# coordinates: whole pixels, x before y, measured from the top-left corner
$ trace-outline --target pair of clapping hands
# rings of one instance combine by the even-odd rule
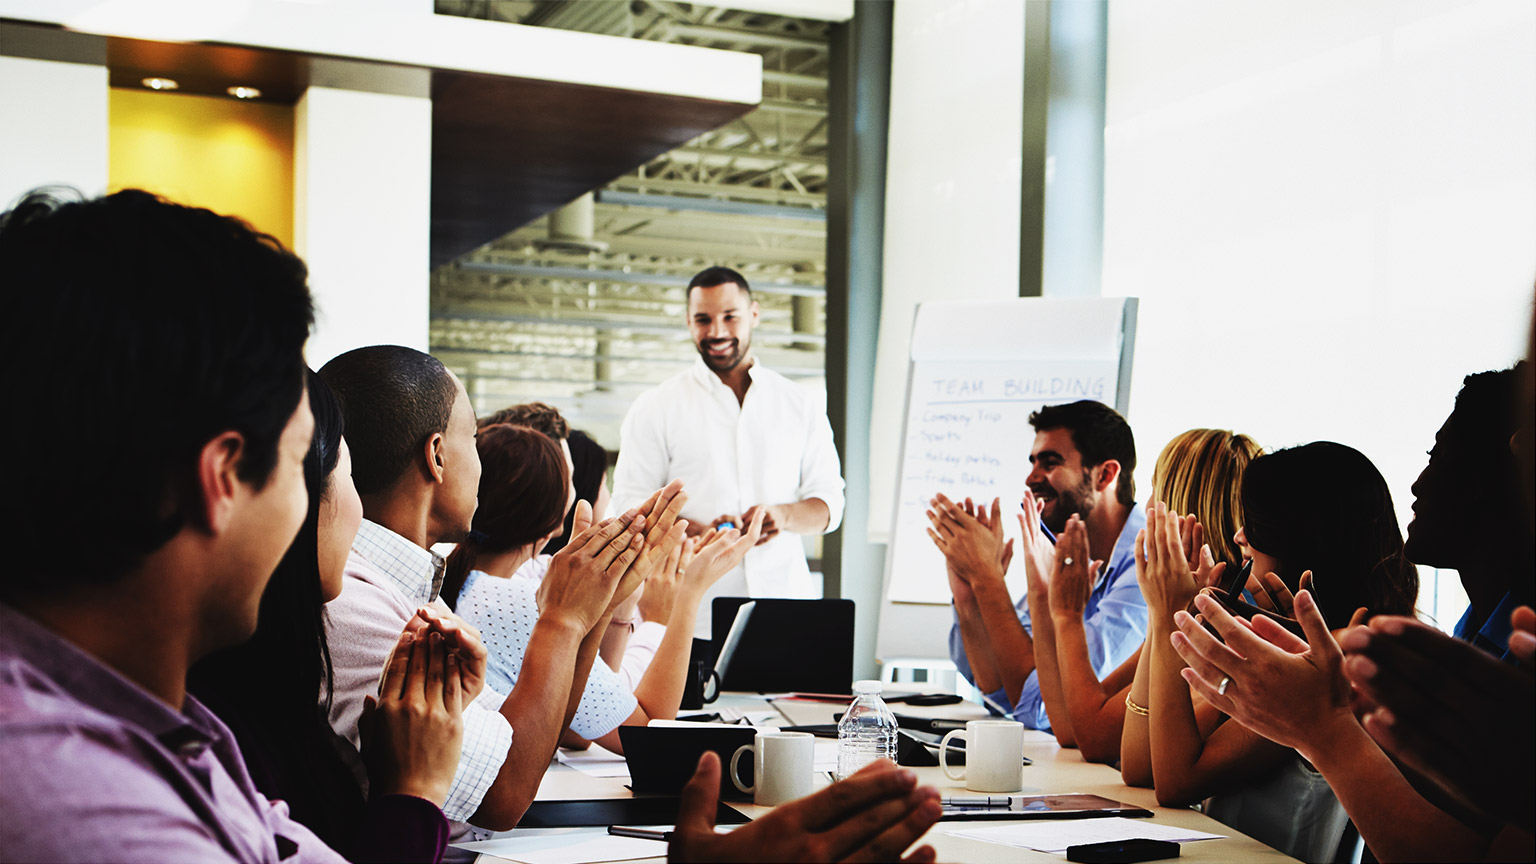
[[[1053,545],[1038,520],[1043,504],[1027,489],[1017,518],[1021,531],[1027,582],[1033,608],[1044,608],[1047,603],[1053,611],[1082,614],[1103,561],[1091,560],[1086,524],[1074,513]],[[952,590],[959,600],[975,592],[977,587],[1002,585],[1014,553],[1014,540],[1004,540],[1000,502],[995,497],[989,508],[975,505],[969,497],[959,504],[938,493],[930,502],[928,535],[946,557]]]
[[[766,508],[755,508],[744,529],[715,527],[698,536],[686,536],[663,565],[645,579],[644,585],[636,594],[632,608],[646,621],[667,623],[678,600],[684,598],[701,600],[707,589],[738,565],[752,547],[761,543],[768,516]],[[616,620],[628,619],[627,610],[621,608],[615,615]]]
[[[1261,735],[1303,752],[1325,746],[1331,722],[1358,717],[1369,735],[1393,758],[1430,780],[1471,810],[1530,832],[1534,811],[1533,707],[1536,697],[1533,657],[1536,652],[1536,614],[1529,606],[1515,610],[1510,648],[1519,665],[1510,664],[1410,617],[1380,616],[1361,626],[1361,614],[1335,640],[1308,589],[1295,594],[1292,609],[1307,638],[1302,640],[1262,614],[1244,622],[1205,594],[1195,597],[1195,608],[1220,637],[1220,641],[1186,611],[1177,613],[1173,645],[1189,666],[1181,673],[1208,702]]]
[[[484,690],[488,653],[477,630],[446,609],[426,604],[408,621],[384,669],[378,697],[366,697],[360,727],[362,755],[367,767],[371,794],[410,794],[443,805],[459,761],[462,735],[462,709]]]
[[[685,544],[688,522],[678,518],[688,499],[679,479],[656,491],[638,507],[594,525],[590,504],[579,501],[573,519],[573,541],[553,556],[536,595],[541,619],[547,616],[566,617],[585,633],[620,617],[627,621],[644,598],[636,592],[654,579],[653,591],[662,595],[648,610],[653,614],[667,613],[678,590],[707,577],[717,578],[731,567],[719,568],[722,558],[737,562],[758,539],[766,514],[759,510],[746,533],[736,529],[717,530]],[[645,615],[647,620],[666,620]]]

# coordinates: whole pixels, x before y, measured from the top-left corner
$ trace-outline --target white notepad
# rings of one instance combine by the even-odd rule
[[[619,861],[666,856],[667,844],[660,841],[609,836],[588,831],[569,831],[534,835],[515,832],[487,841],[459,844],[460,848],[479,854],[486,854],[526,864],[592,864],[596,862]]]
[[[629,778],[630,774],[627,762],[624,756],[612,752],[596,744],[592,744],[588,750],[582,751],[577,750],[557,749],[555,758],[562,764],[567,765],[589,776],[598,777],[614,777]]]

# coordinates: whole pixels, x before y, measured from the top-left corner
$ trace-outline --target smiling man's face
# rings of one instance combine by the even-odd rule
[[[732,371],[749,356],[752,332],[758,322],[759,310],[750,293],[733,282],[715,286],[694,288],[689,291],[688,308],[690,333],[702,359],[711,370],[721,374]]]
[[[1038,430],[1029,457],[1032,468],[1025,483],[1039,500],[1045,503],[1040,518],[1052,532],[1060,533],[1074,512],[1085,520],[1097,502],[1098,494],[1093,487],[1090,471],[1082,464],[1082,457],[1073,442],[1070,431],[1064,428]]]

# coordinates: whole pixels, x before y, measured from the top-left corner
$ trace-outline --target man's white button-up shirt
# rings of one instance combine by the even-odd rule
[[[756,362],[749,370],[751,382],[743,402],[698,358],[691,367],[641,395],[630,408],[621,428],[620,454],[615,474],[613,495],[616,513],[642,503],[652,492],[674,479],[683,479],[689,500],[681,516],[706,528],[721,514],[741,514],[754,505],[777,505],[819,497],[829,509],[828,532],[839,526],[844,506],[844,484],[824,403],[810,391]],[[742,564],[715,584],[702,605],[696,636],[710,636],[710,599],[716,596],[812,598],[819,596],[809,572],[801,536],[783,532],[750,551]]]

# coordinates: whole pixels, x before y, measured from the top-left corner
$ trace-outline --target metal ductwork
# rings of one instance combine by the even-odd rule
[[[521,23],[528,25],[539,26],[630,38],[634,36],[634,19],[629,0],[543,0]]]
[[[594,240],[595,226],[595,202],[593,193],[589,192],[548,214],[548,238],[534,241],[539,249],[545,251],[583,252],[600,253],[609,249],[606,242]]]

